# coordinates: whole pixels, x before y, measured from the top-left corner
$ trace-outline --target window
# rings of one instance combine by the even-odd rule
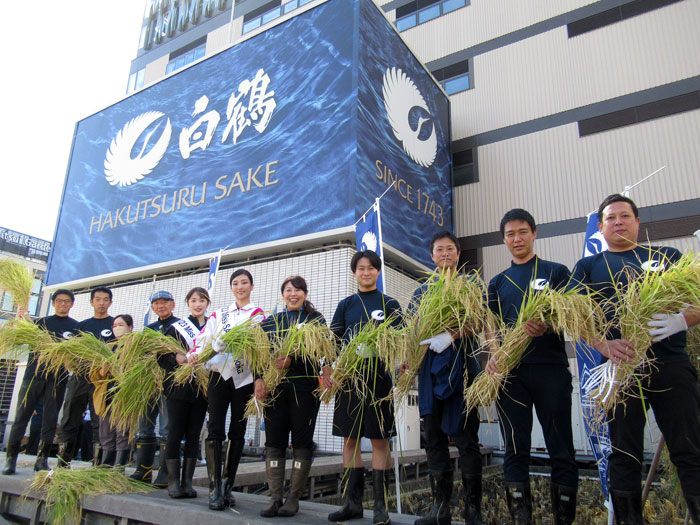
[[[401,32],[449,13],[470,4],[468,0],[416,0],[396,9],[396,20],[395,25],[398,31]]]
[[[244,34],[260,27],[282,16],[292,12],[296,9],[309,3],[313,0],[291,0],[291,1],[281,5],[279,1],[273,1],[245,15],[242,32]]]
[[[453,152],[452,156],[453,160],[453,186],[455,187],[478,182],[478,173],[475,160],[476,154],[476,148],[461,151]]]
[[[205,56],[206,46],[206,41],[193,49],[188,50],[181,54],[179,50],[171,54],[169,62],[166,67],[166,74],[169,74],[180,69],[193,62]]]
[[[470,89],[472,87],[471,74],[470,59],[462,61],[439,69],[431,71],[436,80],[438,81],[448,95],[450,95]]]
[[[678,2],[679,0],[633,0],[622,5],[573,22],[567,25],[568,36],[569,38],[607,26],[638,15]]]
[[[8,312],[12,312],[14,309],[14,301],[12,297],[9,293],[5,292],[3,294],[1,308],[4,311]]]
[[[130,94],[142,88],[144,83],[145,68],[131,74],[129,78],[129,83],[127,89],[127,94]]]

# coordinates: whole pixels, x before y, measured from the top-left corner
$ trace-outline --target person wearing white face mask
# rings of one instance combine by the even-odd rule
[[[97,413],[100,417],[99,424],[99,434],[102,457],[95,459],[95,465],[107,467],[112,466],[124,467],[128,464],[130,451],[128,431],[119,431],[112,423],[109,408],[111,397],[108,392],[113,383],[109,369],[106,364],[100,369],[93,372],[90,376],[90,380],[95,386],[93,397],[93,404]],[[112,328],[112,333],[117,340],[133,330],[133,318],[127,314],[120,314],[113,319]]]

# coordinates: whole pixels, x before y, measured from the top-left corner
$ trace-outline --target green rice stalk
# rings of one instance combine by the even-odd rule
[[[92,371],[102,368],[103,365],[111,363],[113,356],[111,348],[91,333],[84,332],[68,340],[56,342],[39,349],[38,365],[45,368],[48,373],[59,374],[63,367],[75,374],[88,377]]]
[[[26,267],[25,265],[13,259],[0,259],[0,287],[9,293],[20,308],[27,309],[31,297],[31,293],[34,283],[35,272]]]
[[[47,521],[55,525],[72,525],[81,523],[82,515],[82,497],[87,496],[93,496],[105,494],[145,493],[155,489],[151,485],[130,479],[121,470],[102,468],[94,468],[79,470],[72,470],[68,468],[59,468],[49,471],[42,471],[36,474],[26,492],[38,492],[44,496],[47,509]]]
[[[640,274],[630,272],[626,290],[619,290],[613,304],[604,305],[604,308],[614,308],[614,322],[621,334],[621,338],[629,340],[634,349],[634,357],[616,365],[609,361],[605,365],[610,368],[608,378],[599,385],[591,394],[592,402],[606,413],[610,411],[628,395],[632,395],[643,371],[653,364],[654,356],[648,352],[652,344],[648,323],[656,313],[672,314],[683,310],[689,305],[700,307],[700,260],[692,253],[684,255],[676,264],[666,263],[665,271],[647,271]]]
[[[115,380],[114,384],[110,389],[112,400],[110,405],[111,419],[120,432],[129,432],[131,438],[137,430],[139,418],[146,414],[151,405],[162,395],[165,372],[158,364],[158,355],[175,353],[185,355],[185,351],[174,339],[154,330],[146,329],[140,332],[129,332],[119,339],[114,355],[111,372]]]
[[[397,321],[395,316],[390,316],[380,323],[368,322],[361,326],[341,351],[336,360],[331,375],[332,386],[328,390],[320,386],[316,392],[322,402],[328,403],[341,391],[347,388],[356,388],[363,371],[366,366],[366,359],[381,359],[378,346],[380,341],[385,342],[394,336],[387,333],[396,330],[395,326]]]
[[[491,354],[496,360],[498,372],[491,375],[482,371],[468,389],[465,382],[465,400],[467,412],[479,406],[488,406],[497,400],[501,388],[511,371],[518,366],[531,340],[525,329],[525,323],[532,321],[540,321],[548,324],[554,332],[565,332],[574,339],[592,340],[604,333],[600,320],[604,318],[602,311],[590,295],[581,292],[580,287],[567,290],[559,290],[548,287],[543,290],[535,290],[530,287],[523,297],[523,301],[515,325],[511,327],[502,324],[489,342],[492,350]]]
[[[11,319],[0,328],[0,358],[7,359],[18,360],[27,348],[38,353],[44,347],[53,343],[54,341],[50,333],[30,321],[21,319]]]
[[[194,367],[188,366],[180,366],[173,375],[174,384],[182,385],[188,382],[192,377],[193,369],[200,387],[202,378],[208,377],[205,367],[206,363],[218,354],[226,354],[229,358],[235,360],[240,359],[249,366],[254,375],[263,371],[267,363],[259,354],[258,349],[270,345],[267,336],[258,324],[254,324],[252,320],[233,327],[221,337],[227,346],[222,352],[216,352],[211,345],[212,341],[209,342],[198,356],[198,360]]]
[[[479,333],[485,326],[493,324],[491,312],[485,303],[486,286],[476,273],[466,275],[447,272],[440,273],[436,271],[428,279],[429,284],[418,305],[406,315],[406,329],[396,339],[388,338],[385,344],[380,345],[380,352],[388,363],[406,364],[405,370],[396,383],[394,394],[399,403],[408,394],[428,350],[428,345],[419,345],[421,341],[447,331],[454,332],[462,332],[468,328],[474,333]]]
[[[285,378],[288,369],[277,369],[275,363],[278,359],[289,358],[299,358],[314,362],[324,361],[330,363],[334,361],[337,355],[335,342],[327,326],[316,321],[311,321],[299,325],[295,324],[285,329],[279,329],[273,332],[269,340],[271,344],[266,349],[258,347],[258,362],[267,361],[263,368],[261,376],[267,391],[271,393],[265,399],[256,399],[254,394],[246,405],[245,417],[262,416],[265,408],[269,406],[274,400],[276,389]]]

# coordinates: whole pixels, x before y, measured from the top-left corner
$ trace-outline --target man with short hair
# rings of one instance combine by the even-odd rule
[[[647,323],[652,342],[647,354],[654,362],[636,371],[642,391],[629,392],[608,417],[612,450],[609,460],[609,485],[616,521],[620,525],[643,523],[641,496],[641,473],[643,462],[643,433],[646,422],[646,412],[650,404],[667,445],[672,461],[676,467],[690,516],[695,524],[700,524],[700,392],[697,373],[690,361],[686,349],[686,329],[700,323],[700,308],[690,307],[680,313],[655,313]],[[608,250],[582,259],[576,265],[572,274],[572,284],[584,284],[598,302],[616,305],[619,301],[619,292],[627,288],[631,281],[644,278],[645,272],[662,271],[679,260],[682,253],[671,247],[641,246],[637,244],[640,221],[637,207],[631,199],[614,193],[603,201],[598,210],[599,227],[608,245]],[[616,364],[627,360],[635,354],[631,342],[623,339],[618,328],[611,328],[603,340],[589,341],[602,355]],[[615,321],[614,308],[604,307],[607,321]]]
[[[6,466],[2,474],[14,474],[21,441],[27,426],[39,402],[43,399],[41,434],[36,461],[34,467],[34,471],[49,470],[48,461],[56,429],[58,413],[64,398],[67,376],[64,370],[58,374],[49,373],[42,367],[38,366],[36,353],[30,348],[27,364],[19,394],[16,416],[8,439]],[[51,301],[56,314],[38,320],[36,324],[50,333],[55,340],[67,340],[76,333],[78,322],[68,315],[74,303],[74,293],[66,289],[60,289],[53,293]]]
[[[465,373],[470,386],[481,369],[474,354],[478,346],[470,330],[466,328],[461,332],[444,332],[420,343],[430,345],[418,374],[418,399],[419,411],[424,423],[426,456],[430,473],[433,504],[428,515],[415,521],[415,525],[435,525],[449,523],[451,519],[450,501],[453,488],[453,472],[448,445],[457,446],[464,490],[464,520],[466,525],[481,525],[482,471],[482,460],[478,438],[479,422],[478,408],[465,415],[464,388]],[[458,240],[450,231],[441,231],[431,239],[430,254],[438,272],[451,276],[456,275],[461,251]],[[430,286],[429,282],[417,288],[414,292],[410,308],[415,310]]]
[[[92,431],[93,447],[93,457],[96,465],[101,456],[99,445],[99,417],[95,412],[93,404],[94,385],[85,377],[73,374],[68,381],[59,436],[59,466],[68,466],[73,458],[78,446],[77,441],[85,410],[89,406]],[[109,315],[108,311],[112,303],[112,293],[110,289],[105,287],[96,287],[90,293],[90,303],[94,312],[94,316],[80,322],[77,327],[77,332],[89,332],[99,339],[106,343],[111,342],[115,340],[112,330],[113,317]]]
[[[532,507],[529,476],[533,404],[542,428],[552,466],[550,491],[555,524],[572,524],[575,518],[578,472],[575,456],[571,424],[572,382],[563,334],[554,332],[542,321],[529,321],[523,326],[531,340],[518,365],[510,372],[501,389],[497,404],[502,434],[505,443],[504,474],[508,507],[513,520],[517,525],[532,523]],[[537,231],[534,219],[530,213],[522,209],[513,209],[505,214],[500,224],[500,231],[512,258],[511,266],[493,278],[488,285],[489,307],[509,328],[513,328],[529,294],[548,287],[559,289],[567,287],[570,275],[568,269],[561,264],[541,259],[535,254],[534,247]],[[487,363],[486,372],[492,374],[499,372],[499,361],[495,354]]]
[[[385,497],[388,492],[391,470],[389,440],[395,432],[393,402],[390,397],[393,386],[392,379],[383,361],[378,358],[374,348],[364,348],[363,363],[352,384],[337,394],[333,419],[333,435],[343,437],[343,465],[349,470],[344,505],[327,517],[331,521],[339,522],[363,517],[362,497],[364,490],[365,473],[359,444],[362,437],[370,439],[372,447],[372,472],[374,499],[373,524],[385,525],[390,523]],[[340,344],[345,348],[366,323],[382,323],[386,319],[392,319],[397,326],[401,323],[401,309],[397,300],[384,294],[376,288],[382,267],[382,260],[373,250],[358,251],[351,260],[351,270],[358,284],[358,292],[340,301],[336,309],[330,327]],[[324,368],[323,385],[327,389],[332,385],[328,368]]]

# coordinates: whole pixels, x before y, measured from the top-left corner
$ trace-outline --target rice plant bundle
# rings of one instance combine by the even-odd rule
[[[42,367],[49,373],[59,374],[63,366],[75,374],[88,377],[92,371],[99,369],[106,364],[111,363],[113,355],[111,348],[91,333],[84,332],[70,339],[59,342],[55,342],[40,349],[38,363]]]
[[[10,320],[0,328],[0,357],[6,359],[18,359],[21,353],[25,350],[24,345],[28,346],[31,351],[37,352],[46,346],[52,344],[54,341],[50,333],[30,321],[21,318]]]
[[[113,360],[111,372],[116,381],[110,390],[112,397],[110,408],[112,421],[119,431],[134,433],[138,426],[139,418],[146,414],[151,404],[162,395],[165,372],[158,364],[158,355],[174,353],[186,354],[184,349],[172,338],[150,329],[137,332],[129,332],[119,339]]]
[[[492,357],[496,360],[498,371],[492,375],[482,371],[468,389],[465,382],[465,400],[467,412],[479,406],[487,406],[496,401],[503,384],[512,370],[518,366],[531,340],[525,329],[525,323],[532,321],[546,322],[554,332],[565,332],[575,340],[581,339],[590,340],[597,338],[603,331],[600,323],[603,318],[602,311],[589,294],[581,293],[580,289],[559,290],[548,287],[542,290],[534,290],[529,286],[515,323],[511,328],[502,324],[489,343],[492,348]]]
[[[0,287],[9,293],[20,308],[27,309],[31,297],[31,293],[34,283],[34,272],[21,263],[13,259],[0,259]]]
[[[609,360],[595,369],[590,383],[598,386],[589,389],[591,401],[607,413],[622,401],[623,393],[630,394],[640,378],[639,374],[653,362],[653,356],[647,353],[652,344],[648,323],[654,314],[661,313],[672,314],[683,310],[689,305],[700,306],[700,260],[692,254],[686,254],[676,263],[667,267],[664,271],[647,271],[639,275],[630,271],[628,286],[623,290],[619,290],[615,299],[614,323],[619,330],[622,338],[630,341],[634,349],[634,355],[631,359],[615,364]]]
[[[396,317],[390,316],[380,323],[367,322],[360,327],[347,344],[343,348],[336,360],[331,375],[332,386],[328,389],[319,388],[317,392],[321,401],[328,403],[341,391],[346,388],[351,380],[360,378],[368,360],[374,361],[380,359],[378,348],[379,341],[386,341],[389,337],[388,332],[395,331]],[[359,387],[356,380],[351,387],[355,388]]]
[[[275,363],[278,359],[291,358],[300,358],[315,362],[332,362],[336,356],[336,345],[331,333],[326,325],[312,321],[299,325],[295,324],[287,328],[276,331],[270,339],[271,346],[266,349],[258,348],[258,361],[266,364],[262,369],[258,368],[266,388],[270,395],[263,399],[256,399],[254,394],[246,405],[245,417],[250,417],[255,415],[262,416],[264,409],[272,403],[275,390],[283,380],[287,373],[288,369],[277,369]]]
[[[173,375],[173,380],[176,385],[182,385],[188,382],[194,374],[201,389],[201,382],[208,374],[204,367],[207,362],[217,355],[224,354],[230,359],[244,361],[254,374],[258,371],[262,371],[267,364],[265,360],[260,358],[258,348],[270,346],[265,332],[250,319],[249,321],[233,327],[221,337],[227,346],[223,351],[217,352],[211,347],[214,337],[198,355],[198,362],[193,367],[180,365]]]
[[[82,515],[82,496],[93,496],[107,494],[145,493],[155,489],[151,485],[130,479],[120,470],[101,468],[94,468],[79,470],[72,470],[68,468],[59,468],[49,471],[42,471],[36,474],[26,492],[38,492],[44,495],[48,514],[47,521],[55,525],[71,525],[81,523]]]
[[[406,328],[403,332],[404,338],[389,342],[391,349],[383,352],[388,363],[394,362],[405,363],[405,370],[396,383],[395,396],[399,401],[408,394],[428,350],[428,345],[419,345],[421,341],[447,331],[461,332],[468,326],[475,333],[479,332],[488,324],[492,324],[492,316],[485,303],[486,287],[482,280],[475,274],[468,275],[437,272],[430,276],[427,289],[414,309],[406,315]]]

